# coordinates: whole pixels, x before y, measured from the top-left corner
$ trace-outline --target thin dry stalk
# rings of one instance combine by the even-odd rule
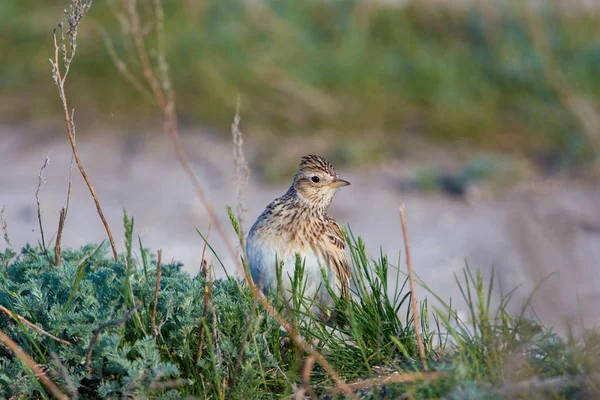
[[[158,335],[158,332],[155,321],[157,309],[158,297],[160,289],[161,268],[162,254],[162,250],[158,250],[157,253],[158,257],[157,264],[157,271],[155,291],[154,296],[153,307],[151,317],[151,327],[152,335],[155,340]]]
[[[205,321],[208,315],[209,303],[211,291],[212,281],[212,273],[210,267],[209,269],[205,258],[206,244],[210,236],[211,223],[209,223],[207,235],[202,254],[202,258],[201,275],[206,279],[204,291],[204,304],[203,313],[199,325],[199,332],[200,330],[198,346],[196,354],[196,362],[199,362],[202,352],[203,343],[205,330],[202,325],[202,321]]]
[[[170,79],[168,64],[166,60],[166,44],[164,26],[164,15],[161,0],[154,0],[158,47],[157,55],[160,77],[157,77],[153,70],[145,45],[140,23],[136,0],[126,0],[129,19],[128,23],[129,31],[134,41],[139,61],[142,66],[144,76],[151,90],[155,100],[163,115],[163,131],[171,140],[177,158],[197,194],[208,213],[211,221],[216,227],[234,260],[239,260],[234,247],[226,234],[222,224],[191,167],[187,156],[183,150],[177,126],[177,121],[175,109],[175,98]]]
[[[417,302],[414,282],[412,265],[410,255],[410,249],[406,222],[404,205],[400,207],[400,213],[406,257],[409,279],[411,294],[411,304],[413,315],[415,332],[420,356],[424,371],[428,371],[424,346],[422,340],[420,329],[419,312]]]
[[[72,148],[72,152],[80,172],[86,184],[95,203],[98,214],[106,230],[111,246],[115,261],[119,260],[115,243],[107,221],[103,213],[95,191],[85,171],[80,159],[75,139],[74,109],[70,114],[64,87],[70,68],[73,59],[76,52],[76,41],[78,25],[91,6],[92,1],[73,0],[69,10],[65,10],[69,26],[67,32],[64,32],[62,23],[58,25],[61,30],[61,38],[57,41],[57,33],[55,28],[53,35],[54,41],[54,59],[50,59],[54,81],[57,86],[59,94],[65,114],[65,121],[69,140]],[[61,53],[64,67],[64,74],[61,70],[59,56]],[[65,41],[67,38],[69,42],[69,49]]]
[[[278,324],[286,330],[294,342],[304,351],[314,358],[316,362],[320,364],[327,374],[332,378],[336,385],[337,390],[341,391],[351,398],[357,400],[358,398],[353,392],[346,382],[345,383],[335,370],[320,353],[316,350],[300,335],[290,323],[288,323],[272,304],[268,301],[262,292],[254,283],[251,278],[248,278],[247,282],[254,296],[268,313],[278,322]]]
[[[10,316],[11,318],[16,319],[38,332],[55,340],[62,343],[67,345],[71,345],[71,343],[67,341],[57,337],[47,332],[41,328],[34,324],[29,321],[23,317],[11,311],[4,306],[0,305],[0,311],[2,311],[6,314]]]
[[[201,357],[204,338],[204,334],[205,330],[202,325],[202,321],[205,321],[208,316],[210,296],[211,292],[212,280],[212,274],[211,269],[207,267],[207,264],[205,260],[203,260],[203,269],[202,267],[203,274],[207,279],[205,283],[204,294],[204,304],[203,313],[199,325],[200,330],[198,346],[196,354],[196,362],[200,362],[199,361]]]
[[[62,208],[60,213],[58,230],[55,248],[55,265],[60,268],[61,262],[61,247],[62,235],[66,218],[68,214],[69,207],[72,183],[72,170],[74,159],[74,155],[72,152],[71,159],[69,170],[69,176],[67,193],[66,200],[66,206]],[[74,121],[74,113],[72,113],[71,119]],[[76,131],[73,131],[74,136]],[[73,127],[75,126],[73,123]]]
[[[239,234],[240,246],[244,248],[244,240],[245,236],[243,227],[245,222],[245,217],[248,211],[246,203],[246,194],[248,185],[249,169],[243,150],[243,135],[239,128],[240,122],[240,99],[238,97],[234,119],[231,127],[233,147],[233,155],[235,171],[234,178],[234,182],[236,193],[237,204],[236,209],[237,217],[239,225]]]
[[[426,372],[404,373],[395,372],[390,375],[367,379],[350,383],[348,385],[354,390],[359,390],[364,388],[389,385],[403,383],[411,383],[421,381],[431,381],[440,379],[448,375],[441,372]]]
[[[112,326],[118,326],[124,324],[137,310],[141,305],[139,301],[132,309],[126,312],[122,319],[118,320],[113,320],[100,325],[92,331],[94,335],[88,347],[85,360],[85,369],[89,372],[93,371],[90,366],[92,353],[93,348],[99,339],[100,333],[105,329]]]
[[[59,219],[58,231],[57,236],[55,248],[55,266],[60,267],[61,263],[61,243],[63,230],[66,216],[66,208],[63,207],[60,212]]]
[[[44,233],[41,215],[41,208],[39,198],[39,194],[43,183],[47,183],[43,176],[43,172],[50,162],[49,155],[47,155],[43,165],[40,169],[38,175],[38,184],[35,196],[37,205],[37,214],[39,225],[41,237],[42,244],[42,248],[47,259],[50,265],[52,265],[52,261],[51,261],[47,250]]]
[[[3,232],[3,236],[8,248],[13,249],[13,246],[11,242],[8,234],[8,230],[6,221],[4,217],[5,206],[3,206],[0,210],[0,228]]]
[[[222,389],[220,393],[220,396],[221,400],[225,400],[225,395],[227,388],[227,380],[225,375],[223,378],[222,387]]]
[[[317,399],[317,398],[310,384],[310,374],[315,363],[315,359],[313,356],[309,356],[306,361],[302,373],[302,386],[298,391],[295,396],[295,400],[304,400],[306,392],[313,400]]]
[[[214,304],[211,304],[212,320],[212,342],[215,348],[215,354],[216,364],[219,365],[222,363],[222,352],[219,346],[219,337],[217,329],[217,323],[216,308]],[[226,376],[224,377],[223,387],[226,383]]]
[[[67,400],[70,398],[63,393],[59,387],[55,384],[29,355],[15,342],[0,329],[0,342],[8,348],[25,364],[33,371],[36,377],[52,394],[55,398],[63,400]]]
[[[153,95],[129,70],[127,63],[122,60],[118,55],[115,48],[106,31],[102,25],[98,24],[96,26],[100,33],[107,49],[108,53],[118,70],[129,83],[139,92],[148,98],[153,100]]]
[[[206,237],[206,241],[204,242],[201,259],[201,271],[200,271],[203,277],[206,277],[206,269],[207,263],[205,257],[208,239],[209,239],[212,224],[210,223],[209,223]]]

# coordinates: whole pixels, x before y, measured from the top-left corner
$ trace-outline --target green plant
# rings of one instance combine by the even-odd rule
[[[159,398],[177,398],[190,395],[206,398],[258,398],[289,397],[301,385],[324,397],[333,383],[321,368],[313,367],[305,381],[306,355],[289,340],[276,321],[258,305],[245,282],[232,277],[210,281],[202,274],[192,278],[181,270],[181,263],[163,265],[158,295],[156,321],[158,333],[154,339],[151,331],[157,262],[140,246],[141,258],[122,256],[117,263],[106,255],[107,245],[86,246],[77,251],[64,249],[61,268],[50,267],[42,249],[26,246],[15,259],[0,268],[0,305],[71,344],[61,343],[13,319],[0,318],[0,328],[49,372],[53,380],[67,392],[89,398],[115,398],[125,396]],[[420,371],[410,308],[405,306],[410,295],[400,274],[384,255],[372,263],[367,258],[363,241],[348,231],[347,240],[351,249],[354,272],[353,299],[337,299],[332,312],[341,314],[325,322],[316,315],[309,299],[303,298],[302,260],[297,260],[297,273],[292,278],[292,301],[287,305],[269,299],[287,315],[303,336],[319,346],[328,362],[347,381],[389,374],[358,390],[360,397],[377,399],[405,393],[417,398],[445,395],[451,398],[482,397],[511,390],[511,384],[536,379],[554,379],[549,390],[544,384],[536,390],[551,391],[558,399],[579,396],[599,369],[600,342],[597,330],[589,331],[583,341],[563,339],[537,323],[507,313],[505,306],[514,292],[509,293],[494,312],[489,302],[494,278],[485,286],[481,275],[466,269],[460,286],[471,313],[470,321],[462,321],[454,309],[442,301],[432,314],[425,299],[421,304],[420,316],[430,369],[446,374],[429,380],[425,374],[403,381],[384,380]],[[46,395],[32,372],[7,350],[0,347],[0,396],[26,398]],[[126,219],[127,237],[133,237],[131,219]],[[7,249],[0,258],[10,260],[14,255]],[[210,285],[209,298],[205,301],[206,285]],[[515,359],[520,360],[516,367],[507,368]],[[199,342],[200,331],[205,339]]]

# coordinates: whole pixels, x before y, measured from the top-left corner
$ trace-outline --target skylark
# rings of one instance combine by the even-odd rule
[[[335,220],[326,213],[338,188],[350,185],[348,181],[339,178],[333,165],[322,157],[315,155],[308,155],[303,157],[292,184],[286,193],[269,204],[251,228],[246,245],[250,271],[255,284],[262,285],[263,291],[267,292],[277,287],[277,263],[283,263],[281,278],[281,292],[285,301],[289,303],[291,283],[296,263],[296,254],[299,254],[304,264],[304,277],[306,281],[304,296],[323,306],[331,306],[333,302],[325,284],[321,268],[325,269],[331,289],[338,297],[349,295],[350,265],[342,232]]]

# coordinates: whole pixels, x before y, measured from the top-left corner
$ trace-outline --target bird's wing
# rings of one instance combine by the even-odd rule
[[[332,259],[331,263],[341,284],[342,296],[349,295],[349,281],[351,272],[349,259],[346,250],[346,243],[341,229],[335,220],[327,215],[326,219],[328,223],[327,237],[335,249],[334,253],[331,258]]]
[[[340,250],[345,251],[346,245],[343,233],[341,229],[335,220],[327,215],[326,219],[328,223],[329,227],[327,234],[328,234],[328,237],[333,245]]]

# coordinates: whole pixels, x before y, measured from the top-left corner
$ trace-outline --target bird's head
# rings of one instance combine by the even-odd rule
[[[295,177],[292,185],[301,198],[310,204],[322,209],[327,209],[333,198],[338,188],[350,185],[348,181],[339,178],[334,166],[328,160],[316,155],[307,155],[302,157],[298,172]]]

